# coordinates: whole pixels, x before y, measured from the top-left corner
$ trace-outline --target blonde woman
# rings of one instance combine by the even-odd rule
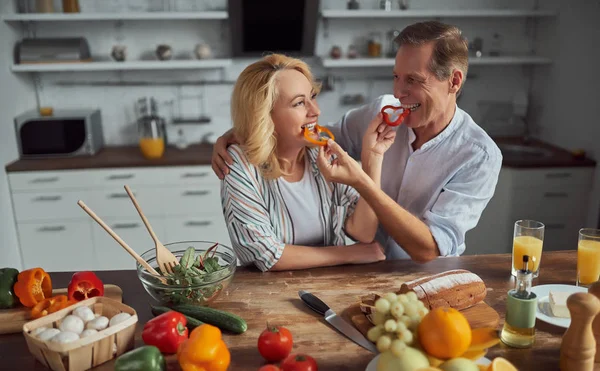
[[[240,75],[233,90],[231,108],[233,131],[239,144],[231,145],[227,150],[233,160],[229,175],[221,181],[221,194],[224,215],[233,247],[243,265],[254,264],[262,271],[289,270],[346,264],[370,263],[386,259],[381,246],[373,241],[378,225],[375,214],[353,188],[342,184],[328,183],[319,169],[330,164],[330,149],[313,145],[304,138],[304,130],[311,130],[317,124],[320,111],[315,98],[319,90],[308,66],[301,60],[273,53],[248,66]],[[362,154],[363,169],[377,185],[380,181],[383,154],[394,141],[395,132],[381,124],[381,116],[371,122],[365,136]],[[346,236],[358,242],[344,247]]]

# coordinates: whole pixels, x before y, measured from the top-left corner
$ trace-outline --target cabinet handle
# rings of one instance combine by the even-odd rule
[[[106,178],[109,180],[117,180],[130,179],[134,177],[134,174],[122,174],[118,175],[111,175]]]
[[[108,198],[113,199],[126,198],[130,197],[125,193],[126,194],[120,193],[114,193],[109,195],[108,194]],[[134,195],[135,197],[135,192]]]
[[[42,227],[37,230],[40,232],[57,232],[66,230],[66,227],[64,226],[45,226],[47,227]]]
[[[181,178],[195,178],[206,177],[208,174],[208,172],[203,172],[199,173],[186,173],[181,176]]]
[[[40,178],[36,178],[30,181],[30,183],[48,183],[55,182],[59,180],[59,177],[55,176],[57,177]]]
[[[564,229],[566,225],[564,224],[546,224],[545,227],[547,229]]]
[[[138,223],[117,223],[112,226],[113,229],[130,229],[139,227],[141,225]]]
[[[207,226],[213,224],[209,221],[189,221],[185,223],[185,226],[192,227],[196,227]]]
[[[572,176],[572,173],[549,173],[545,174],[545,177],[551,179],[564,178],[568,178]]]
[[[47,201],[58,201],[62,199],[62,197],[60,196],[40,196],[35,198],[32,200],[37,202],[40,201],[42,202]]]
[[[202,191],[187,191],[183,193],[183,196],[204,196],[209,194],[211,192],[204,190],[200,190]]]
[[[564,192],[545,192],[544,195],[545,198],[566,198],[568,197],[568,193]]]

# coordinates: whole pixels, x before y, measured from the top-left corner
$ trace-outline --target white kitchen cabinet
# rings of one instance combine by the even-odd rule
[[[557,168],[523,169],[503,167],[499,179],[495,194],[483,214],[476,228],[466,234],[466,254],[511,253],[515,221],[522,219],[532,219],[545,223],[545,232],[543,250],[550,251],[576,249],[579,229],[585,227],[593,183],[594,168]]]
[[[96,269],[101,270],[110,270],[135,269],[136,265],[134,258],[129,255],[101,226],[93,221],[92,232],[92,237],[96,258]],[[103,219],[107,225],[127,243],[127,245],[140,255],[149,250],[154,248],[155,245],[141,218],[109,218]],[[155,218],[151,216],[147,216],[150,223],[159,240],[163,242],[165,234],[164,225],[162,218]]]
[[[74,221],[56,220],[52,221],[35,223],[25,222],[18,223],[18,230],[20,246],[26,269],[36,267],[40,267],[49,272],[58,271],[87,270],[96,269],[95,259],[91,237],[91,223],[87,221]]]
[[[158,237],[164,244],[188,240],[206,240],[231,245],[222,213],[220,197],[220,182],[209,166],[183,166],[175,167],[121,168],[9,173],[9,178],[20,243],[25,267],[42,266],[54,270],[76,270],[87,269],[98,270],[135,269],[134,261],[105,230],[89,217],[76,203],[81,199],[139,254],[152,248],[154,244],[135,208],[124,189],[124,185],[129,185]]]

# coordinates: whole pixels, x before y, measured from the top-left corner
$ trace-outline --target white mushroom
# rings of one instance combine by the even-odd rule
[[[104,329],[108,327],[109,321],[107,317],[101,316],[94,319],[93,319],[86,324],[86,328],[89,329],[93,329],[99,331]]]
[[[127,313],[123,312],[114,316],[110,319],[109,326],[114,326],[119,324],[125,321],[129,318],[131,317],[131,315]]]
[[[74,315],[67,315],[62,321],[59,327],[60,331],[67,331],[72,332],[78,335],[82,332],[84,328],[84,324],[83,320],[79,317]]]
[[[38,339],[42,341],[46,341],[50,339],[55,336],[61,332],[59,329],[54,328],[50,328],[46,330],[39,334]]]
[[[30,334],[31,336],[36,337],[43,332],[49,328],[45,327],[39,327],[30,332]]]
[[[87,329],[83,331],[80,336],[82,338],[84,338],[95,334],[99,332],[95,329]]]
[[[62,344],[69,343],[77,340],[80,338],[78,334],[73,332],[67,331],[63,331],[58,334],[50,339],[51,342],[54,342]]]
[[[72,314],[81,318],[84,322],[85,323],[95,318],[94,312],[88,307],[87,306],[83,306],[75,309]]]

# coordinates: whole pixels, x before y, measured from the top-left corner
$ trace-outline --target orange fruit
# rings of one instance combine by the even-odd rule
[[[420,368],[417,370],[415,371],[442,371],[442,370],[436,367],[427,367],[425,368]]]
[[[464,353],[469,348],[472,338],[472,333],[470,325],[464,315],[454,308],[446,307],[441,307],[433,310],[426,314],[422,319],[418,327],[418,337],[421,345],[428,354],[441,359],[448,359],[458,357]]]
[[[492,363],[488,366],[487,371],[518,371],[518,370],[514,365],[504,358],[500,357],[497,357],[493,359]]]
[[[481,351],[490,348],[494,346],[500,342],[500,338],[498,332],[495,328],[480,328],[472,330],[472,338],[471,343],[468,349],[469,352]]]

